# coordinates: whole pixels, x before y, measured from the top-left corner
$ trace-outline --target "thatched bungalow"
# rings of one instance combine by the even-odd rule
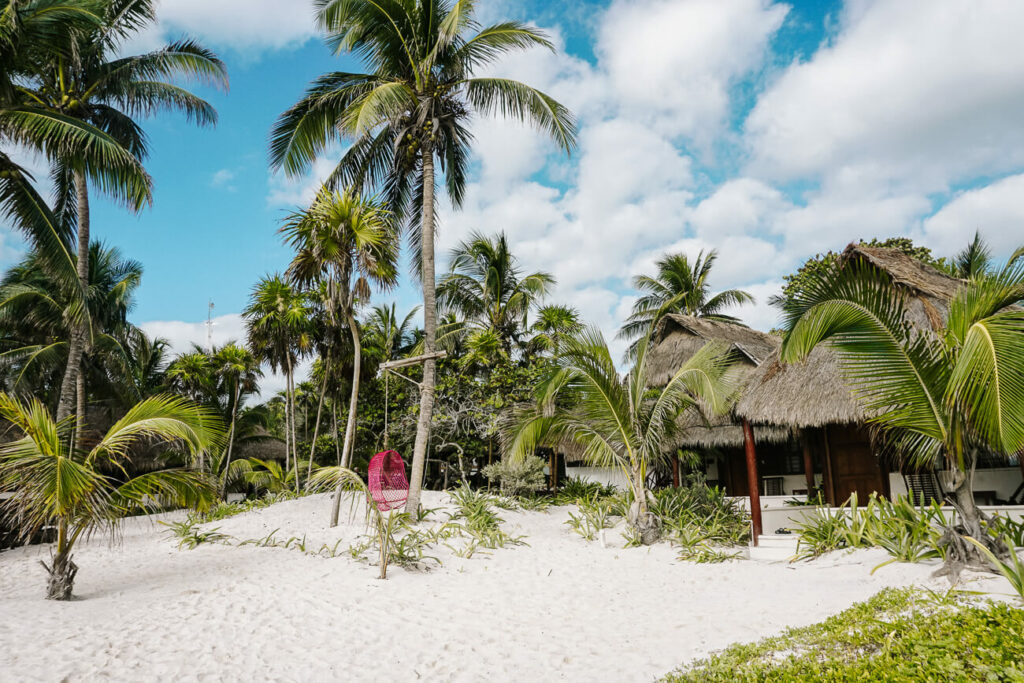
[[[826,347],[818,347],[800,364],[782,364],[776,351],[752,376],[736,407],[735,413],[758,428],[768,426],[788,429],[798,434],[806,459],[822,476],[822,493],[827,502],[834,505],[844,502],[854,492],[862,499],[874,491],[886,496],[907,493],[942,496],[942,477],[929,472],[901,472],[882,457],[865,424],[867,417],[845,384],[835,355]],[[874,248],[855,244],[848,247],[841,258],[846,262],[860,258],[887,273],[897,285],[906,291],[908,315],[911,323],[921,329],[938,329],[942,327],[952,298],[961,282],[895,249]],[[1011,498],[1022,482],[1017,463],[994,460],[981,463],[974,484],[981,503],[992,503]]]

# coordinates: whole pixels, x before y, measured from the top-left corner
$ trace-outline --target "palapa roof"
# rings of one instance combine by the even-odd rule
[[[868,417],[849,390],[843,378],[836,354],[826,346],[818,346],[801,363],[782,364],[777,351],[755,372],[736,407],[736,413],[756,424],[778,425],[793,428],[821,427],[828,424],[861,423]],[[898,250],[850,244],[843,253],[841,263],[861,259],[884,271],[905,291],[907,316],[912,325],[922,329],[941,329],[948,313],[949,303],[962,281],[941,272]]]
[[[708,342],[726,343],[735,353],[739,360],[733,368],[740,386],[745,386],[761,365],[775,353],[781,341],[777,336],[758,331],[741,325],[670,313],[658,324],[652,339],[653,344],[648,357],[652,385],[664,385],[676,370]],[[687,411],[681,419],[683,428],[677,441],[666,445],[673,448],[702,447],[734,447],[744,444],[742,426],[732,414],[707,419],[693,411]],[[772,442],[785,441],[789,436],[788,428],[758,427],[756,436],[759,441]]]

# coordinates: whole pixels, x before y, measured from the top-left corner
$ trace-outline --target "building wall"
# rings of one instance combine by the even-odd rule
[[[605,485],[611,485],[621,489],[626,489],[630,486],[623,472],[616,468],[603,468],[595,467],[575,466],[567,464],[565,468],[566,477],[573,477],[588,481],[596,482]]]
[[[976,469],[974,479],[974,492],[994,491],[997,498],[1007,500],[1017,489],[1021,485],[1024,478],[1019,467],[1009,467],[1005,468]],[[907,494],[907,489],[903,477],[899,472],[891,472],[889,475],[891,494],[894,497]],[[946,474],[940,471],[939,480],[948,491]]]

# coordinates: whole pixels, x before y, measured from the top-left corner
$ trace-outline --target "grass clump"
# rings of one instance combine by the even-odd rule
[[[503,548],[510,545],[523,545],[522,536],[515,537],[510,535],[502,529],[503,520],[494,509],[498,499],[481,490],[474,490],[466,485],[448,494],[457,509],[451,516],[451,525],[469,538],[474,546],[490,549]]]
[[[838,549],[880,547],[890,553],[893,562],[915,562],[944,556],[940,540],[947,522],[940,503],[934,502],[930,505],[915,506],[906,496],[890,501],[872,494],[866,506],[859,506],[856,493],[838,510],[819,509],[808,520],[797,527],[799,538],[796,559],[810,559]]]
[[[586,540],[591,541],[595,540],[600,531],[614,526],[613,518],[614,498],[601,497],[596,490],[590,496],[578,499],[577,504],[580,515],[569,512],[569,520],[565,522],[576,533]]]
[[[812,680],[840,681],[855,680],[914,681],[1024,681],[1024,611],[1000,602],[968,603],[964,596],[927,594],[911,589],[889,589],[820,623],[806,627],[790,629],[781,635],[755,643],[733,645],[720,653],[673,672],[663,680],[674,683],[693,682],[801,681]]]
[[[168,528],[170,535],[178,540],[177,548],[193,550],[201,544],[224,542],[231,538],[226,534],[220,533],[217,528],[203,531],[198,529],[199,522],[190,515],[184,522],[159,522]]]
[[[613,497],[619,492],[614,486],[601,484],[597,482],[590,481],[575,477],[569,477],[561,484],[561,488],[551,498],[552,504],[559,506],[576,504],[579,499],[586,499],[594,496],[601,497]]]

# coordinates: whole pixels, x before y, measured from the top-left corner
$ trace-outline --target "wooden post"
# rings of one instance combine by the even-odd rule
[[[760,480],[758,470],[753,430],[748,420],[744,418],[743,425],[750,504],[750,509],[752,525],[752,545],[757,546],[762,532],[762,523],[760,501]]]
[[[815,476],[813,465],[813,460],[812,453],[809,441],[805,432],[801,432],[801,441],[805,471],[805,476],[808,494],[809,499],[815,487]]]
[[[549,488],[555,493],[557,472],[556,467],[556,452],[552,449],[549,459]]]
[[[673,487],[679,488],[680,484],[680,466],[678,453],[674,453],[671,457]]]
[[[825,476],[826,500],[830,506],[836,506],[835,485],[834,486],[833,467],[831,449],[829,441],[828,429],[828,425],[824,425],[822,434],[824,442],[825,466],[824,472]]]

